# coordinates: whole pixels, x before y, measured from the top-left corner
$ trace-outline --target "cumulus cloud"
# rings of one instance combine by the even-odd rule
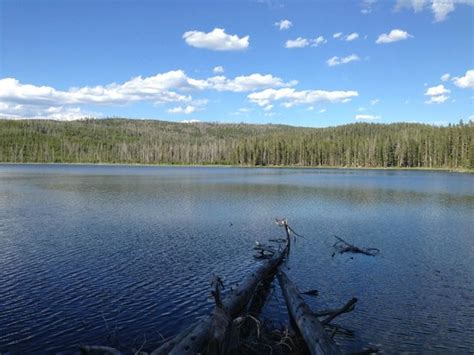
[[[199,31],[188,31],[184,33],[182,37],[188,45],[198,48],[202,48],[217,51],[234,51],[247,49],[249,45],[249,35],[241,38],[237,35],[230,35],[225,33],[225,29],[215,28],[212,31],[207,33]]]
[[[353,41],[359,38],[359,34],[355,32],[352,33],[344,37],[344,40],[347,41]]]
[[[448,73],[444,74],[443,74],[440,79],[443,81],[448,81],[450,78],[450,74]]]
[[[310,45],[310,41],[308,39],[300,37],[296,38],[298,39],[291,40],[287,40],[285,44],[285,48],[291,49],[294,48],[302,48],[307,46]]]
[[[384,33],[380,34],[376,41],[377,44],[385,44],[407,39],[413,37],[412,35],[405,31],[398,29],[392,29],[388,34]]]
[[[168,113],[175,114],[190,114],[196,111],[196,107],[194,106],[189,105],[184,107],[182,106],[175,107],[167,110]]]
[[[376,120],[381,118],[382,117],[377,115],[363,114],[357,114],[355,117],[356,120],[362,120],[369,121]]]
[[[276,87],[285,87],[297,85],[297,81],[290,81],[289,83],[285,83],[282,79],[269,74],[263,75],[258,73],[245,76],[238,76],[233,79],[229,79],[224,76],[217,76],[209,78],[204,81],[203,87],[213,89],[219,91],[224,91],[241,92],[252,91],[265,88]]]
[[[282,88],[280,89],[267,89],[259,92],[255,92],[248,95],[248,99],[261,107],[266,107],[276,101],[280,101],[284,107],[289,108],[301,104],[311,104],[319,102],[329,102],[331,103],[346,102],[350,101],[354,97],[358,97],[358,91],[337,91],[315,90],[306,90],[298,91],[293,88]]]
[[[378,99],[374,99],[370,101],[370,105],[374,106],[375,105],[379,103],[381,101]]]
[[[282,20],[275,23],[274,25],[280,29],[278,30],[288,30],[293,25],[292,22],[286,19],[284,20]]]
[[[428,100],[424,102],[428,104],[432,104],[434,103],[439,104],[444,102],[449,98],[448,94],[450,93],[450,90],[445,88],[444,85],[440,84],[440,85],[428,88],[424,95],[430,97],[429,100]]]
[[[83,112],[76,105],[123,105],[131,103],[144,101],[156,104],[167,103],[179,103],[178,108],[171,109],[170,113],[190,113],[192,108],[206,103],[206,100],[194,100],[189,93],[195,91],[210,90],[240,92],[248,92],[270,88],[276,88],[289,87],[297,84],[296,81],[285,82],[280,78],[267,74],[257,73],[245,76],[239,76],[232,79],[224,76],[216,76],[205,79],[197,79],[189,77],[181,70],[177,70],[146,77],[135,77],[121,84],[115,83],[91,87],[71,88],[66,91],[57,90],[53,87],[24,84],[13,78],[0,79],[0,101],[2,105],[0,112],[1,117],[58,117],[63,114],[65,118],[82,117],[87,116],[89,112]],[[55,107],[58,111],[54,111]]]
[[[285,48],[291,49],[294,48],[303,48],[309,46],[317,47],[318,46],[327,43],[327,40],[322,36],[318,36],[317,38],[313,39],[308,39],[300,37],[296,39],[292,40],[287,40],[285,44]]]
[[[345,57],[341,57],[335,56],[327,60],[326,62],[328,66],[335,66],[343,64],[346,64],[354,61],[358,61],[360,60],[359,56],[355,54],[351,54],[351,55]]]
[[[461,88],[474,88],[474,70],[470,70],[466,71],[465,75],[460,77],[455,77],[452,79],[455,85]]]
[[[333,38],[335,38],[336,39],[341,37],[343,33],[342,32],[338,32],[333,34]]]
[[[400,10],[404,8],[411,8],[415,13],[427,9],[431,9],[434,16],[435,22],[440,22],[445,21],[449,13],[453,12],[458,5],[474,5],[474,1],[470,0],[397,0],[395,7],[396,10]]]
[[[216,73],[224,73],[224,68],[221,66],[217,66],[213,68],[213,72]]]
[[[97,112],[84,111],[78,107],[50,106],[40,106],[20,104],[8,104],[0,101],[0,118],[5,119],[22,119],[26,117],[33,119],[44,119],[68,121],[77,120],[87,118],[94,118],[102,116]]]
[[[439,95],[437,96],[433,96],[428,100],[424,102],[428,104],[434,104],[432,103],[438,104],[443,103],[450,98],[448,97],[450,96],[443,95]]]
[[[450,92],[450,90],[445,88],[444,85],[440,84],[440,85],[428,88],[425,94],[427,96],[435,96],[445,94],[449,94]]]

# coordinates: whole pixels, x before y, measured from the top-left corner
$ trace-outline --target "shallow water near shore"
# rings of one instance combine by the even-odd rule
[[[284,234],[274,223],[274,217],[287,217],[292,227],[303,236],[293,246],[287,272],[301,290],[318,289],[321,296],[306,299],[313,308],[335,308],[354,296],[359,299],[355,311],[340,317],[336,323],[355,331],[354,337],[335,336],[343,350],[355,351],[369,345],[387,352],[403,351],[474,352],[474,175],[426,171],[347,170],[325,169],[278,169],[122,166],[8,165],[0,166],[0,352],[43,352],[76,351],[79,344],[123,345],[140,347],[146,337],[145,350],[150,350],[164,337],[173,335],[210,311],[209,282],[213,273],[223,276],[226,286],[236,282],[257,265],[251,254],[255,240],[264,241]],[[335,234],[358,246],[379,248],[381,252],[376,258],[359,255],[331,257]],[[263,314],[277,323],[286,322],[286,307],[277,285]]]

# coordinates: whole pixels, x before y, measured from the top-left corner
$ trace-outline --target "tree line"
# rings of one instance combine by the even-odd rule
[[[384,124],[358,123],[326,128],[308,128],[269,124],[265,125],[202,123],[180,123],[150,120],[108,119],[89,119],[69,122],[42,120],[0,120],[0,162],[31,163],[106,163],[179,164],[213,164],[255,166],[395,167],[474,169],[474,125],[473,121],[441,127],[422,124],[406,123]]]

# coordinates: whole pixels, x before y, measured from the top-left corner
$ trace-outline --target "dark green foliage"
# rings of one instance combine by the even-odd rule
[[[244,124],[178,123],[148,120],[102,119],[65,122],[42,120],[0,120],[0,162],[110,163],[179,164],[213,164],[259,166],[327,166],[350,167],[409,167],[474,169],[474,123],[441,127],[419,124],[398,123],[389,125],[360,123],[328,128],[305,128],[277,125],[250,125]]]

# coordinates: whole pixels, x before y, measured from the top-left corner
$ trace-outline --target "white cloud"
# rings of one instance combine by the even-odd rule
[[[322,36],[320,36],[314,39],[308,39],[300,37],[296,39],[292,40],[287,40],[285,44],[285,48],[291,49],[294,48],[302,48],[312,45],[310,46],[316,47],[323,44],[327,43],[327,40]]]
[[[326,109],[324,108],[321,109],[317,112],[321,114],[326,112]]]
[[[22,119],[26,117],[30,119],[45,119],[67,121],[77,120],[87,118],[93,118],[102,116],[98,113],[94,112],[84,111],[78,107],[50,106],[40,106],[20,104],[8,104],[0,101],[0,118],[5,119]]]
[[[224,73],[225,70],[224,69],[222,66],[217,66],[213,68],[213,72],[218,74],[223,73]]]
[[[337,38],[341,37],[343,33],[342,32],[338,32],[333,34],[333,38],[337,39]]]
[[[381,101],[378,99],[374,99],[370,101],[370,105],[374,106],[375,105]]]
[[[440,95],[436,96],[431,96],[429,100],[425,101],[425,103],[430,104],[436,103],[437,104],[444,103],[449,97],[450,96],[443,95]]]
[[[443,103],[450,97],[446,95],[450,93],[450,90],[445,88],[444,85],[440,84],[440,85],[428,88],[424,95],[426,96],[430,96],[429,100],[425,101],[425,103],[430,104],[436,103],[438,104]]]
[[[357,111],[362,112],[366,110],[366,108],[364,107],[359,107],[357,110]]]
[[[336,91],[314,90],[306,90],[298,91],[293,88],[282,88],[280,89],[267,89],[262,91],[249,94],[248,99],[261,107],[264,107],[269,105],[276,101],[281,101],[284,107],[292,107],[301,104],[311,104],[319,102],[328,102],[333,103],[350,101],[354,97],[358,97],[358,91]]]
[[[204,105],[208,100],[193,100],[189,93],[193,91],[212,90],[238,92],[246,92],[271,88],[289,87],[297,84],[296,80],[285,83],[281,78],[257,73],[246,76],[239,76],[232,79],[221,76],[216,76],[205,79],[196,79],[189,77],[181,70],[176,70],[148,77],[135,77],[121,84],[114,83],[103,86],[72,88],[66,91],[57,90],[53,87],[24,84],[13,78],[0,79],[0,101],[3,105],[0,113],[1,117],[42,117],[62,115],[66,118],[90,116],[88,112],[82,112],[76,105],[123,105],[138,102],[150,102],[154,104],[167,103],[179,103],[182,110],[176,109],[171,113],[189,112],[194,107]],[[59,112],[53,112],[54,108],[58,108]]]
[[[316,46],[316,47],[323,44],[327,43],[327,40],[322,36],[320,36],[318,37],[313,40],[312,41],[312,46]]]
[[[376,0],[363,0],[361,4],[362,7],[361,12],[363,14],[368,14],[372,12],[372,6],[378,1]]]
[[[286,30],[293,26],[292,22],[286,19],[284,20],[279,21],[274,24],[275,26],[279,27],[279,30]]]
[[[414,37],[407,32],[399,29],[392,29],[389,34],[384,33],[379,35],[379,36],[376,41],[377,44],[385,44],[407,39],[412,37]]]
[[[351,55],[344,57],[339,57],[335,56],[327,60],[326,62],[328,66],[335,66],[349,63],[353,61],[358,61],[361,59],[355,54],[351,54]]]
[[[300,37],[296,38],[298,39],[292,40],[287,40],[285,44],[285,48],[291,49],[294,48],[302,48],[307,46],[311,43],[310,42],[308,39]]]
[[[397,0],[395,8],[396,10],[400,10],[404,8],[412,8],[415,13],[423,10],[427,8],[431,9],[434,16],[435,22],[441,22],[446,20],[448,14],[455,10],[456,6],[461,5],[474,5],[474,1],[470,0]]]
[[[181,123],[197,123],[201,122],[200,120],[196,119],[191,119],[189,120],[182,120]]]
[[[460,77],[455,77],[452,79],[455,85],[461,88],[474,88],[474,71],[472,68],[471,70],[467,70],[464,76]]]
[[[425,94],[427,96],[435,96],[439,95],[448,94],[450,93],[450,90],[445,88],[444,85],[440,84],[440,85],[428,88]]]
[[[282,78],[275,77],[270,74],[263,75],[258,73],[245,76],[238,76],[233,79],[229,79],[224,76],[217,76],[209,78],[204,81],[203,87],[213,89],[219,91],[227,91],[238,92],[253,91],[265,88],[276,87],[285,87],[297,85],[297,81],[291,81],[288,83],[283,82]]]
[[[181,106],[175,107],[167,110],[168,113],[175,114],[190,114],[196,111],[196,107],[194,106],[189,105],[184,107]]]
[[[352,33],[344,37],[344,40],[347,41],[353,41],[359,38],[359,34],[355,32]]]
[[[249,45],[249,35],[241,38],[236,35],[230,35],[225,33],[225,29],[218,28],[214,28],[211,32],[207,33],[199,31],[188,31],[183,34],[183,38],[188,45],[198,48],[202,48],[217,51],[233,51],[246,49]]]
[[[363,114],[357,114],[355,117],[356,120],[364,120],[369,121],[376,120],[381,118],[382,117],[377,115]]]
[[[443,74],[440,79],[443,81],[448,81],[450,78],[450,74],[448,73],[444,74]]]

